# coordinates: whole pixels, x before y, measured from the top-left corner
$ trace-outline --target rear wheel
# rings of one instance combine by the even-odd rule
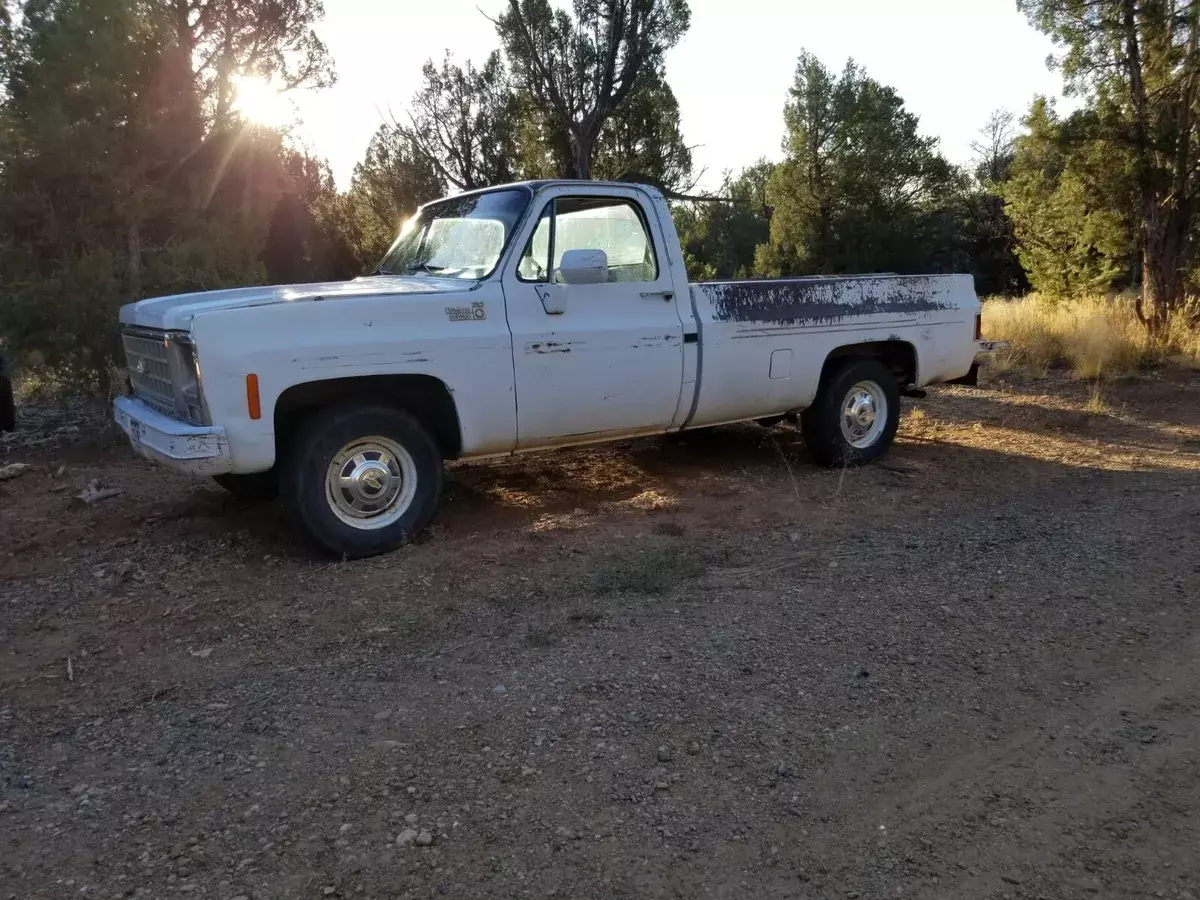
[[[404,410],[381,406],[336,407],[316,413],[301,426],[289,451],[281,485],[284,500],[306,532],[328,553],[349,558],[362,558],[393,550],[423,530],[435,514],[442,490],[442,459],[435,442],[421,422]]]
[[[880,458],[892,444],[899,422],[900,388],[892,374],[880,361],[872,359],[856,359],[843,362],[824,379],[812,406],[801,415],[802,428],[806,443],[816,458],[825,465],[859,465]]]
[[[268,502],[277,498],[279,493],[278,481],[275,472],[271,471],[249,474],[225,474],[213,476],[213,480],[239,500],[249,503]]]

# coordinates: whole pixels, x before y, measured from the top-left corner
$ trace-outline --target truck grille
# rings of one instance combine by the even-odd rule
[[[176,392],[172,377],[170,359],[165,335],[158,337],[145,333],[126,332],[122,335],[130,382],[135,396],[160,412],[170,416],[176,416]]]

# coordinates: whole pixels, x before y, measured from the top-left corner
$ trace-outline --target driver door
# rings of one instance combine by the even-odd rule
[[[681,392],[683,371],[683,333],[658,223],[647,216],[635,190],[609,186],[590,188],[574,186],[537,197],[542,207],[519,239],[521,249],[503,279],[513,347],[517,402],[517,449],[600,440],[615,436],[666,431],[674,416]],[[560,267],[564,253],[571,250],[603,251],[608,262],[607,278],[599,284],[564,284]]]

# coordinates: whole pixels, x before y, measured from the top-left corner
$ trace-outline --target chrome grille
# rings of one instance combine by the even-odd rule
[[[176,416],[176,393],[172,375],[166,336],[156,337],[151,334],[127,332],[122,335],[130,383],[136,397],[164,414]]]

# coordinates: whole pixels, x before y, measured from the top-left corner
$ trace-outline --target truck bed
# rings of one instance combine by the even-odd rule
[[[780,414],[805,408],[813,401],[825,360],[834,351],[851,345],[887,342],[919,360],[914,383],[920,386],[959,377],[969,371],[974,357],[974,328],[979,306],[971,275],[926,276],[869,275],[842,277],[812,277],[694,283],[689,286],[692,313],[698,329],[699,358],[696,379],[698,386],[686,428],[737,420],[748,409],[763,410],[763,414]]]

